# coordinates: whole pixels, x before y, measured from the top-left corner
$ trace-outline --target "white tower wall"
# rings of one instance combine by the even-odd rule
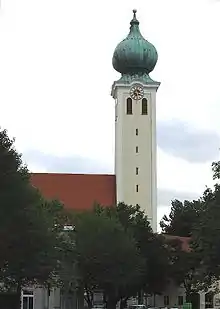
[[[123,85],[116,82],[113,87],[113,96],[115,100],[115,111],[116,115],[115,120],[115,163],[116,185],[117,202],[122,202],[133,205],[138,204],[146,214],[154,231],[156,231],[157,225],[157,191],[156,148],[156,92],[159,86],[157,82],[156,84],[143,85],[144,91],[144,98],[146,98],[148,103],[148,115],[142,115],[142,100],[132,100],[132,115],[127,114],[127,100],[130,96],[129,94],[130,88],[133,83],[129,85]]]

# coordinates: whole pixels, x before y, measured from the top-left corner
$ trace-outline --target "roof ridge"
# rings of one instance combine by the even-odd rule
[[[115,174],[109,174],[103,173],[105,174],[99,173],[101,174],[84,173],[65,173],[49,172],[50,173],[44,172],[36,172],[36,173],[34,172],[29,173],[32,175],[59,175],[59,176],[63,175],[61,176],[66,175],[73,175],[77,176],[75,175],[90,176],[115,176]]]

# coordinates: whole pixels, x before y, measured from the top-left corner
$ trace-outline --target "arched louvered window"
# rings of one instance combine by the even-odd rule
[[[148,103],[146,98],[143,98],[142,101],[142,115],[147,115],[148,113]]]
[[[127,114],[130,115],[132,114],[132,99],[131,98],[127,98]]]

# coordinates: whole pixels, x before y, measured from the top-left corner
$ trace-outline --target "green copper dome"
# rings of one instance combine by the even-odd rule
[[[141,34],[139,28],[139,22],[136,17],[136,10],[133,10],[134,16],[130,23],[130,32],[126,38],[121,42],[117,46],[114,52],[112,62],[114,69],[122,74],[127,76],[130,75],[147,76],[154,68],[156,64],[158,59],[158,55],[155,47],[150,43],[146,40],[144,38]]]

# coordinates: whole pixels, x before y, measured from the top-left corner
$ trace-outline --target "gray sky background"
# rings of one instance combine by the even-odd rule
[[[24,158],[32,171],[98,173],[113,173],[114,163],[114,102],[110,95],[111,84],[120,76],[112,69],[111,60],[115,46],[127,35],[132,14],[132,9],[136,8],[142,34],[157,47],[159,57],[157,65],[151,76],[161,82],[157,97],[158,157],[158,218],[169,211],[170,200],[176,198],[194,198],[201,194],[206,185],[212,185],[210,162],[219,158],[220,138],[220,89],[219,84],[220,56],[220,2],[213,0],[115,0],[107,1],[95,0],[91,1],[53,0],[2,0],[0,12],[0,99],[1,105],[0,122],[1,126],[8,129],[10,136],[15,136],[17,149],[24,154]]]

